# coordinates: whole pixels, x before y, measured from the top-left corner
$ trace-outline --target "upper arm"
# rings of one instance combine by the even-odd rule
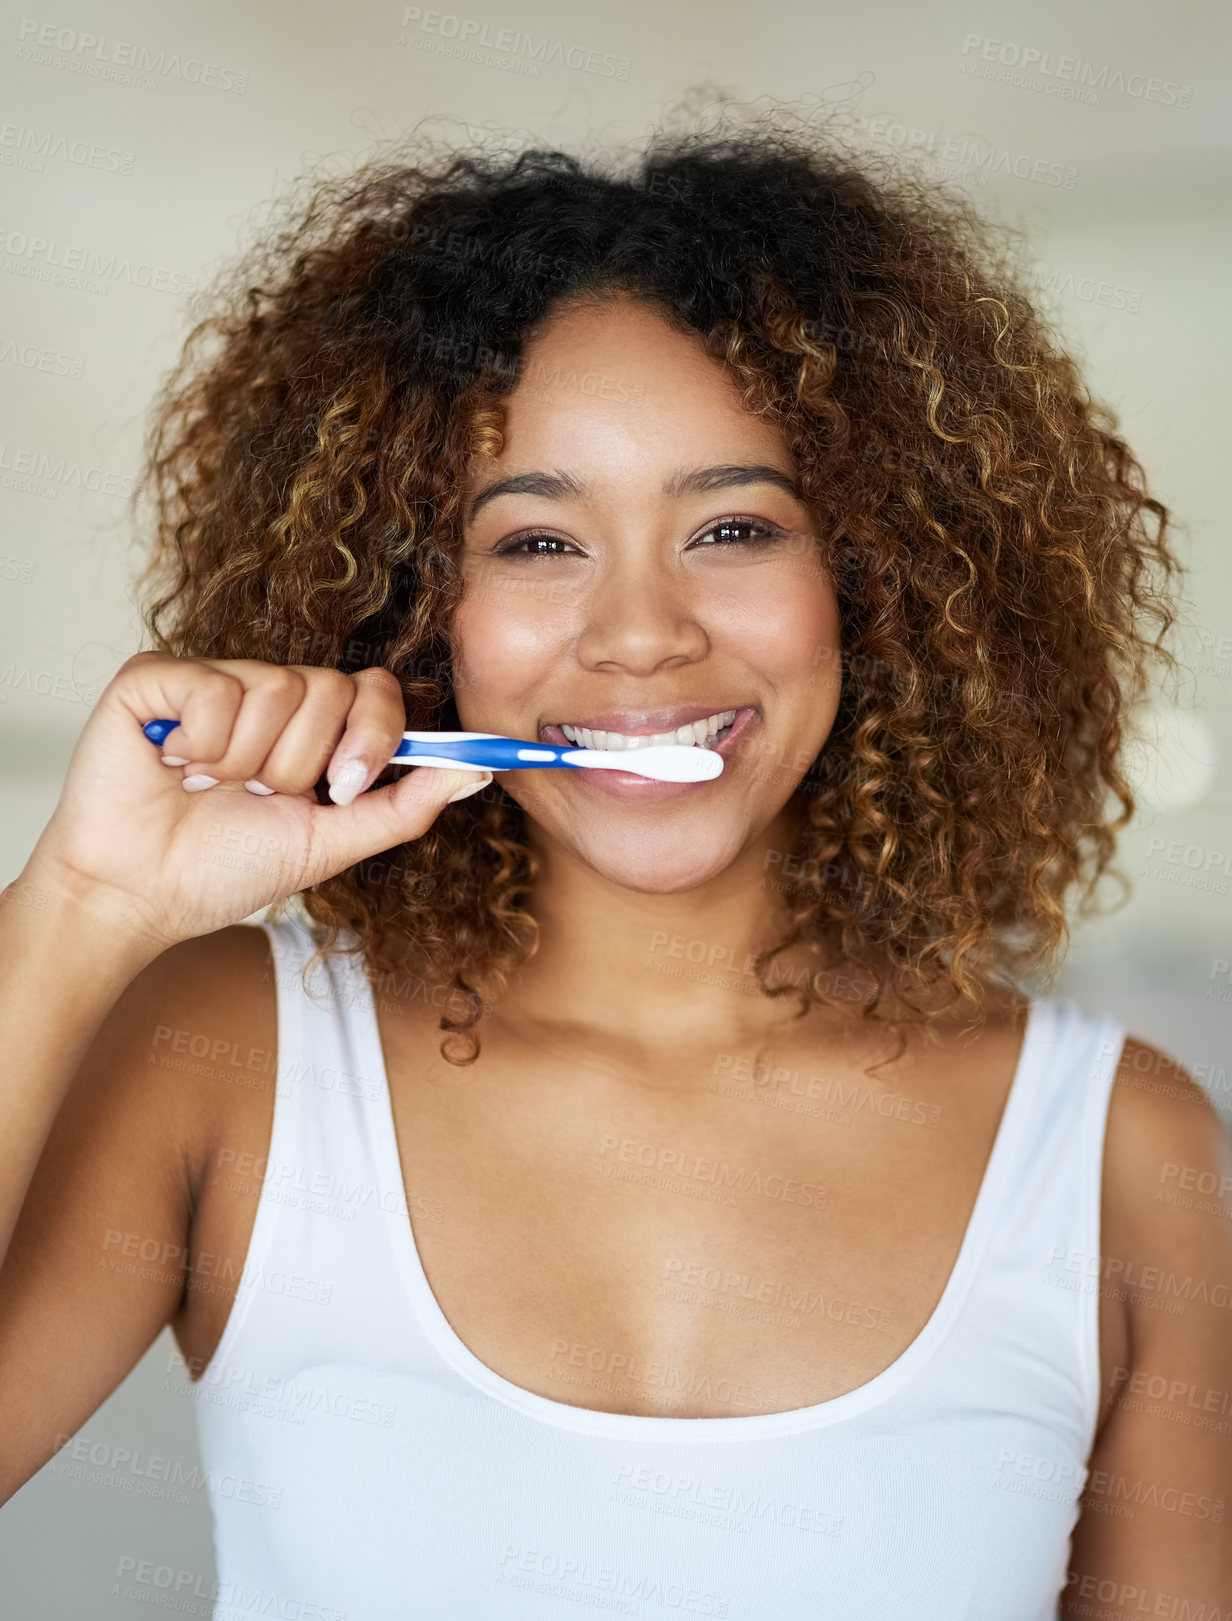
[[[208,1005],[224,993],[226,977],[248,953],[236,951],[234,935],[257,932],[238,926],[170,948],[134,978],[101,1024],[64,1098],[35,1171],[0,1278],[0,1503],[6,1500],[49,1459],[119,1385],[182,1306],[195,1202],[210,1126],[203,1100],[207,1091],[181,1068],[168,1068],[161,1031],[202,1028]]]
[[[1232,1603],[1232,1538],[1222,1522],[1232,1495],[1232,1159],[1218,1114],[1200,1086],[1170,1058],[1139,1042],[1127,1041],[1110,1099],[1104,1168],[1106,1221],[1102,1244],[1101,1277],[1127,1291],[1130,1310],[1129,1365],[1113,1370],[1113,1402],[1092,1453],[1065,1592],[1074,1614],[1121,1616],[1227,1614]]]

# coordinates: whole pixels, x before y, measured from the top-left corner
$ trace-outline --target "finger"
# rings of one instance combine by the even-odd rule
[[[289,795],[306,794],[318,782],[347,724],[358,694],[354,678],[332,667],[288,666],[302,677],[305,687],[300,703],[271,744],[267,756],[255,764],[243,780],[252,792],[264,789]]]
[[[147,650],[126,660],[113,682],[114,699],[142,726],[153,717],[174,718],[178,723],[164,744],[165,753],[183,764],[198,752],[214,758],[224,751],[246,690],[241,673],[202,661],[178,658]],[[157,758],[146,743],[145,758]]]
[[[382,667],[369,667],[353,675],[354,699],[346,719],[344,732],[333,751],[326,772],[331,798],[337,805],[348,805],[363,792],[389,763],[399,744],[406,726],[405,708],[400,684],[394,673]]]
[[[197,734],[183,725],[170,735],[174,758],[183,762],[185,787],[204,787],[220,781],[235,782],[254,777],[306,695],[307,682],[298,669],[247,660],[223,661],[191,661],[204,679],[205,672],[215,672],[240,684],[241,700],[223,737],[220,728],[212,734],[213,746],[201,743]]]
[[[359,861],[424,835],[450,798],[464,788],[483,789],[491,780],[491,772],[424,767],[414,769],[398,783],[363,794],[348,806],[317,806],[312,814],[313,864],[332,875]]]

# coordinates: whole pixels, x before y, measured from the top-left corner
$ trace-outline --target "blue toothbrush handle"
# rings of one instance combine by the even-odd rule
[[[575,767],[563,756],[577,751],[571,748],[536,744],[489,734],[405,733],[390,763],[414,764],[417,758],[440,760],[484,770],[500,771],[527,767]],[[162,745],[171,731],[181,723],[173,719],[155,719],[145,724],[141,730],[153,744]]]
[[[155,719],[145,724],[142,728],[144,735],[153,743],[161,745],[172,730],[179,726],[180,722],[172,719]]]
[[[419,757],[443,760],[484,770],[500,771],[524,768],[573,767],[573,763],[563,757],[577,751],[571,747],[544,745],[488,734],[477,734],[455,739],[444,733],[407,733],[390,763],[414,764]]]

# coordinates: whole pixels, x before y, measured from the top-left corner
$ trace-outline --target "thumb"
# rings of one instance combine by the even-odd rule
[[[368,857],[424,835],[447,803],[481,789],[493,780],[491,771],[418,767],[394,784],[359,795],[350,805],[314,806],[313,823],[314,865],[326,870],[330,876]]]

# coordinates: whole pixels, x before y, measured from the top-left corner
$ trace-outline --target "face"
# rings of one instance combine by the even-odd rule
[[[531,839],[549,857],[574,858],[625,889],[664,894],[693,888],[717,877],[790,816],[783,808],[832,728],[839,697],[839,612],[808,509],[794,492],[793,462],[778,428],[744,410],[737,387],[695,338],[678,332],[648,305],[616,299],[598,308],[561,311],[525,346],[519,385],[506,400],[506,438],[499,458],[474,458],[466,490],[462,596],[451,627],[457,706],[462,728],[566,745],[613,747],[627,737],[701,741],[724,756],[722,775],[702,784],[660,784],[615,771],[554,769],[501,773],[500,783],[527,812]]]

